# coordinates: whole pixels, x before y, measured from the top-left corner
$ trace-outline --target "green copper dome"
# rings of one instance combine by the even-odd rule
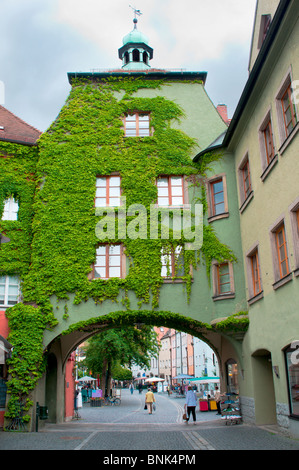
[[[123,63],[122,68],[125,70],[146,70],[150,68],[149,62],[153,57],[153,50],[148,44],[148,38],[144,34],[137,30],[137,20],[136,18],[133,20],[134,24],[134,29],[128,34],[123,38],[123,45],[118,51],[119,57]]]
[[[142,33],[135,28],[132,31],[123,38],[123,45],[125,45],[129,43],[145,43],[147,46],[148,44],[148,38]]]

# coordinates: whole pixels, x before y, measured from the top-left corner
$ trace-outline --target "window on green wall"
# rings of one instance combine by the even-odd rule
[[[124,131],[126,137],[133,137],[137,136],[142,137],[151,136],[150,123],[150,113],[133,112],[132,114],[127,114],[124,119]]]
[[[228,262],[218,263],[215,260],[212,264],[213,289],[213,300],[221,300],[229,298],[233,298],[235,296],[234,287],[234,283],[233,268],[232,263]]]
[[[177,246],[175,249],[173,248],[167,251],[163,250],[161,253],[161,276],[165,278],[183,275],[183,260],[181,256],[180,257],[182,250],[182,246]]]
[[[18,214],[19,206],[18,201],[14,199],[16,198],[10,197],[4,201],[4,208],[2,218],[2,220],[9,220],[13,221],[18,219]]]
[[[93,268],[93,279],[100,279],[121,278],[125,277],[125,263],[123,251],[123,246],[120,244],[111,245],[109,244],[104,244],[98,246],[96,250],[96,259]]]
[[[229,216],[228,209],[226,178],[226,177],[223,173],[222,175],[215,176],[209,179],[207,184],[208,184],[207,190],[208,194],[208,209],[209,221],[220,218],[227,217]]]
[[[157,180],[158,201],[158,206],[164,207],[169,206],[179,207],[183,205],[185,201],[184,200],[184,177],[181,175],[177,176],[171,175],[173,176],[160,176]]]
[[[120,206],[121,202],[120,198],[121,194],[121,187],[120,189],[121,180],[120,176],[116,175],[114,176],[98,176],[96,179],[96,190],[95,203],[95,207],[115,207]]]
[[[20,296],[19,287],[19,280],[18,276],[11,276],[6,275],[8,276],[0,276],[0,305],[4,306],[8,306],[15,305],[19,300],[19,294]]]

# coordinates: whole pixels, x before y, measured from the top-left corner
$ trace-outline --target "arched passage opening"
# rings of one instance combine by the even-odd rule
[[[255,414],[256,424],[260,425],[263,424],[275,424],[277,423],[275,394],[273,378],[272,363],[272,357],[270,351],[263,349],[259,349],[252,354],[252,368],[254,388]]]
[[[237,367],[237,361],[240,365],[240,347],[239,334],[237,340],[214,327],[207,325],[195,320],[170,312],[139,311],[127,312],[114,312],[104,316],[73,324],[65,331],[53,340],[48,346],[48,352],[54,349],[61,352],[62,374],[60,380],[65,380],[64,376],[68,362],[70,356],[79,345],[94,335],[102,331],[107,331],[111,329],[120,329],[132,326],[149,325],[153,327],[168,329],[173,329],[178,332],[182,332],[187,333],[194,338],[198,338],[210,347],[214,355],[217,359],[217,363],[219,367],[220,386],[222,393],[228,390],[228,382],[226,370],[226,363],[230,360],[229,364],[235,366],[240,371],[242,367]],[[191,370],[190,365],[193,363],[187,350],[181,349],[180,363],[178,363],[178,356],[172,355],[172,360],[176,361],[177,371],[181,373],[185,373]],[[62,398],[59,404],[60,408],[65,410],[65,404]],[[194,366],[192,376],[198,375]],[[172,369],[170,374],[174,379],[174,369]],[[58,416],[65,416],[65,413],[60,412]],[[231,357],[238,358],[231,362]],[[62,388],[60,383],[58,389]]]
[[[50,353],[47,358],[46,379],[45,401],[46,401],[48,409],[48,415],[49,421],[55,423],[57,418],[57,412],[56,414],[57,404],[57,361],[56,357],[54,353]]]

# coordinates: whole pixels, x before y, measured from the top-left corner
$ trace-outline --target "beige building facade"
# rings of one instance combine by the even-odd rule
[[[224,158],[233,158],[235,162],[235,175],[239,191],[238,196],[242,245],[250,326],[243,342],[244,373],[239,377],[243,385],[242,408],[244,420],[258,424],[277,424],[283,430],[293,435],[299,436],[299,356],[296,352],[299,342],[299,162],[299,92],[299,5],[297,1],[271,1],[257,1],[256,14],[249,65],[249,78],[223,142]]]

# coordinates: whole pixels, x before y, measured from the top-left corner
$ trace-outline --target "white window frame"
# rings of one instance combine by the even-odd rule
[[[1,281],[3,277],[4,279],[4,283],[0,281],[0,286],[4,286],[4,304],[0,299],[0,306],[3,307],[9,307],[16,304],[20,301],[20,284],[18,276],[13,276],[14,277],[18,279],[18,280],[17,284],[9,282],[11,281],[12,276],[6,275],[7,276],[0,276]],[[12,303],[9,303],[9,297],[10,287],[14,287],[17,286],[18,290],[17,292],[16,301]]]
[[[94,203],[96,208],[109,207],[119,207],[121,204],[121,176],[118,174],[112,174],[108,176],[106,175],[101,175],[97,176],[96,181],[96,192],[95,199]],[[111,195],[111,189],[119,189],[119,195]],[[119,178],[119,185],[112,185],[114,178]],[[97,181],[101,179],[105,180],[105,185],[100,186]],[[99,204],[99,199],[105,199],[105,204],[103,205]],[[99,196],[99,192],[102,188],[103,195]],[[114,204],[114,202],[118,202],[118,204]]]
[[[7,220],[14,221],[18,220],[18,215],[19,205],[17,200],[12,196],[4,201],[4,208],[2,216],[2,220]]]

